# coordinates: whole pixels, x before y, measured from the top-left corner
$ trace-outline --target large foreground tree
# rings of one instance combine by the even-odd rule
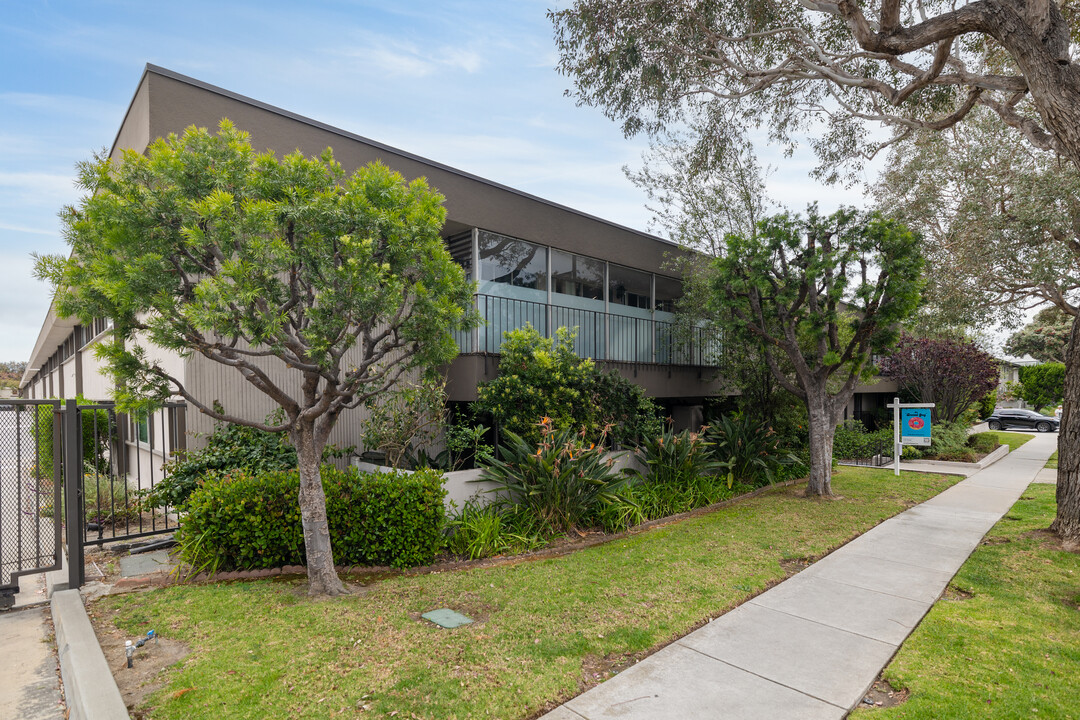
[[[62,214],[72,255],[39,257],[37,272],[55,285],[57,314],[87,321],[104,316],[113,319],[113,343],[102,345],[106,368],[118,383],[117,401],[122,407],[137,408],[178,396],[215,419],[287,434],[297,452],[301,479],[299,495],[311,594],[338,594],[345,591],[335,571],[319,465],[329,435],[340,415],[393,388],[405,375],[447,362],[458,352],[450,331],[471,325],[470,286],[445,249],[440,233],[445,217],[441,196],[421,179],[408,182],[381,164],[368,165],[347,178],[329,149],[319,158],[254,153],[247,135],[224,120],[217,135],[193,127],[152,144],[144,155],[128,150],[117,163],[102,157],[79,165],[79,182],[88,195]],[[276,426],[214,408],[214,398],[196,397],[151,348],[200,355],[229,369],[284,410],[285,422]]]
[[[728,121],[734,108],[744,124],[766,126],[772,139],[791,146],[806,132],[821,161],[820,176],[833,180],[885,147],[917,130],[941,131],[964,121],[976,107],[986,108],[1036,149],[1056,153],[1080,169],[1080,68],[1072,61],[1071,48],[1079,33],[1073,5],[1052,0],[980,0],[963,4],[944,0],[779,0],[578,0],[571,8],[553,13],[562,71],[574,78],[579,102],[600,106],[629,133],[661,129],[695,115],[710,127],[700,138],[706,145],[742,128]],[[1060,446],[1057,517],[1052,528],[1069,544],[1080,544],[1080,416],[1080,346],[1078,325],[1073,325]],[[885,139],[873,134],[882,124],[894,132]]]
[[[912,314],[918,302],[922,261],[916,236],[894,221],[842,211],[822,219],[812,207],[807,218],[784,214],[761,221],[757,232],[748,236],[728,235],[722,254],[713,261],[713,317],[730,319],[739,330],[760,337],[765,361],[780,385],[804,401],[809,418],[810,470],[807,495],[831,496],[832,440],[858,380],[866,374],[873,354],[886,350],[896,341],[899,323]]]

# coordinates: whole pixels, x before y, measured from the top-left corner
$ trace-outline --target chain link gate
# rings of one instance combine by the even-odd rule
[[[67,550],[67,587],[79,587],[84,584],[84,546],[119,541],[128,541],[176,531],[179,521],[171,508],[146,501],[146,496],[164,476],[163,464],[185,449],[185,404],[171,402],[155,412],[134,418],[115,411],[111,403],[77,405],[74,400],[0,400],[0,609],[12,606],[20,576],[60,569]]]
[[[61,537],[63,506],[61,500],[61,446],[60,437],[61,403],[57,400],[2,400],[0,404],[0,609],[11,607],[18,589],[18,579],[22,576],[60,569],[62,560]]]

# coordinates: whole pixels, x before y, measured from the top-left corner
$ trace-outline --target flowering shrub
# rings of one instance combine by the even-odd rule
[[[492,415],[501,432],[509,432],[532,444],[541,443],[542,435],[536,418],[549,417],[552,428],[584,430],[584,438],[596,444],[603,434],[604,441],[622,445],[634,444],[640,437],[652,435],[660,431],[659,410],[640,388],[616,373],[600,371],[590,359],[579,358],[574,351],[574,331],[559,327],[555,338],[545,338],[529,324],[522,329],[507,332],[502,346],[498,377],[478,387],[477,408]]]
[[[747,415],[731,417],[725,415],[708,428],[708,432],[715,457],[726,467],[729,488],[735,481],[753,487],[775,483],[781,468],[803,464],[801,460],[795,455],[782,449],[780,437],[768,425],[757,422]]]
[[[671,428],[667,428],[658,436],[644,439],[637,451],[638,456],[647,468],[647,472],[634,471],[640,480],[653,484],[689,485],[696,477],[715,474],[726,467],[712,459],[708,450],[711,444],[707,442],[703,433],[694,433],[687,430],[676,434]]]

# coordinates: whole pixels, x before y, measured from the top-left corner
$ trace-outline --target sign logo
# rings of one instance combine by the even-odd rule
[[[901,443],[905,445],[912,445],[929,446],[931,442],[931,408],[901,408]]]

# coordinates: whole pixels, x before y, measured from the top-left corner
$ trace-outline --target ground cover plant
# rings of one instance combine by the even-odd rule
[[[1057,469],[1058,463],[1058,453],[1059,452],[1055,451],[1048,460],[1045,466],[1047,468],[1053,469]]]
[[[150,629],[190,645],[192,654],[167,674],[166,686],[151,698],[146,714],[154,718],[307,718],[364,715],[453,719],[471,717],[525,718],[571,696],[786,576],[782,562],[822,555],[892,515],[953,485],[958,478],[906,472],[895,480],[889,471],[842,467],[833,476],[838,499],[807,502],[800,486],[778,487],[718,511],[555,558],[460,571],[390,577],[343,598],[322,600],[306,597],[301,584],[273,580],[177,587],[105,598],[93,606],[95,615],[133,637]],[[419,620],[420,613],[448,606],[478,621],[450,632]]]
[[[1076,699],[1076,678],[1080,676],[1080,555],[1061,551],[1060,544],[1046,529],[1054,517],[1054,486],[1033,484],[991,532],[955,577],[944,599],[934,606],[883,673],[892,687],[910,690],[910,698],[900,706],[879,710],[856,710],[855,717],[870,719],[903,718],[911,720],[940,718],[1074,718],[1080,716]]]

